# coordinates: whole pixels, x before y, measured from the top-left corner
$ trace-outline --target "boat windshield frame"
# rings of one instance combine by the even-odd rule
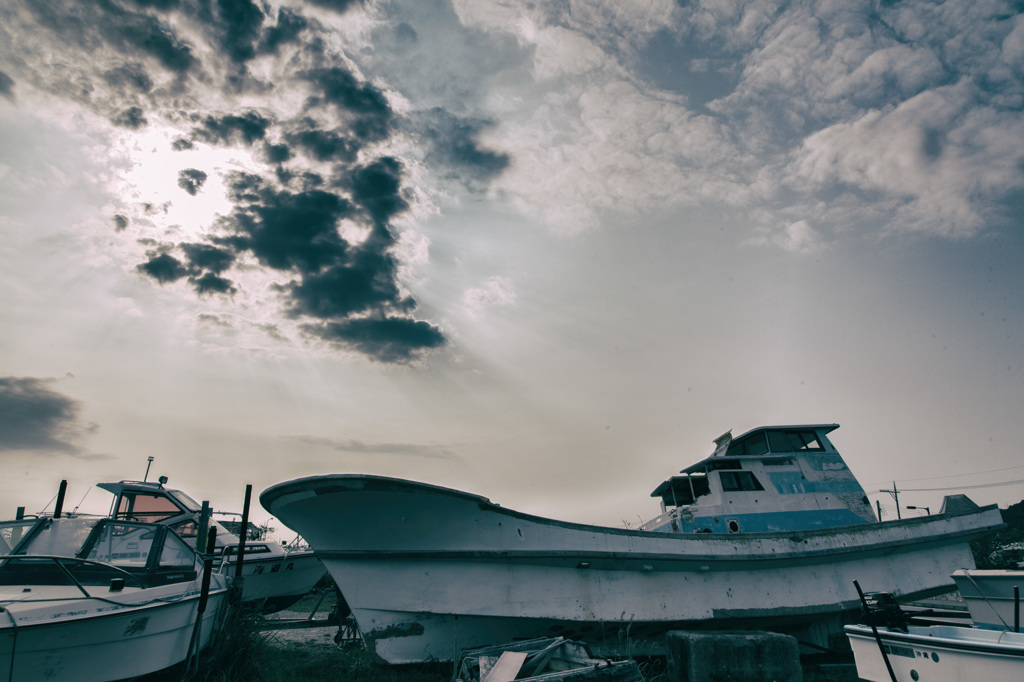
[[[58,519],[44,517],[35,520],[30,529],[3,559],[28,556],[61,557],[103,564],[135,574],[184,573],[199,574],[204,558],[166,525],[104,518],[70,518]],[[0,536],[4,529],[20,522],[2,522],[0,526]],[[49,537],[43,535],[52,529],[55,533]]]
[[[185,493],[179,490],[165,490],[174,500],[185,508],[189,512],[194,513],[198,513],[202,511],[201,505]]]

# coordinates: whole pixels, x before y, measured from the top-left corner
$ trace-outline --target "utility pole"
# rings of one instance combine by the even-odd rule
[[[881,492],[888,493],[894,498],[896,506],[897,515],[898,519],[901,519],[901,515],[900,508],[898,500],[898,490],[894,480],[892,490],[885,489],[878,491]]]

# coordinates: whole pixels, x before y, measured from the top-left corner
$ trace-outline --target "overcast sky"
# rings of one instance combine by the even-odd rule
[[[832,438],[874,501],[896,480],[902,504],[939,506],[945,487],[1003,507],[1024,498],[1024,484],[976,487],[1024,480],[1024,16],[1020,2],[705,1],[269,0],[8,0],[0,5],[0,324],[0,496],[7,514],[47,507],[62,478],[69,481],[67,506],[104,511],[110,496],[91,487],[98,481],[143,477],[146,467],[218,509],[240,510],[243,492],[304,475],[347,471],[391,475],[469,490],[521,511],[592,523],[635,524],[659,511],[649,494],[663,479],[710,453],[715,436],[767,424],[840,423]]]

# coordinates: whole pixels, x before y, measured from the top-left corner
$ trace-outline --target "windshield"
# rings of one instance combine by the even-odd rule
[[[169,491],[170,494],[182,505],[191,512],[197,512],[201,511],[201,505],[184,493],[180,491]]]
[[[0,556],[9,554],[24,536],[27,530],[36,523],[36,519],[27,519],[25,520],[11,521],[0,524]]]
[[[38,527],[19,550],[19,554],[72,557],[76,556],[89,536],[94,526],[100,521],[96,519],[70,518],[68,519],[48,519]]]

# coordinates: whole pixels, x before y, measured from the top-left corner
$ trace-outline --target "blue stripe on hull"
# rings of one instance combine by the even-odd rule
[[[692,522],[685,520],[679,524],[678,532],[687,533],[699,532],[730,533],[729,521],[738,521],[740,532],[783,532],[855,525],[866,523],[864,519],[847,509],[834,509],[832,510],[816,510],[781,512],[766,512],[700,517],[696,517]],[[667,524],[655,530],[669,532],[676,530]]]

